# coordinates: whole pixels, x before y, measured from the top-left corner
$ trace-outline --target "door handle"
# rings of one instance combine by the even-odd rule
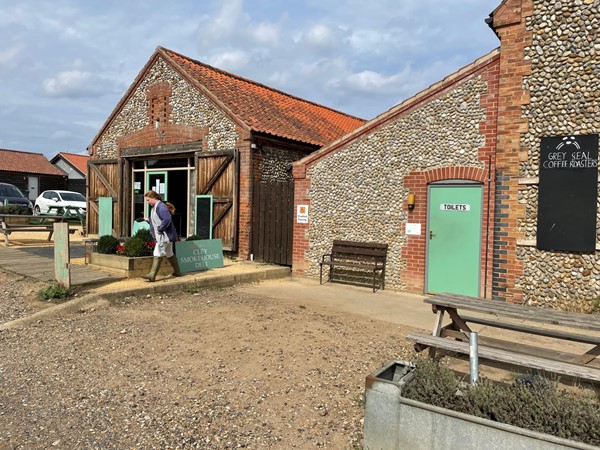
[[[429,233],[429,239],[432,240],[434,236],[436,236],[431,230]]]

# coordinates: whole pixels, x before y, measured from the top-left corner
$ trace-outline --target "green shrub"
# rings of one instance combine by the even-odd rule
[[[559,437],[578,441],[593,445],[600,445],[600,401],[592,396],[559,390],[556,383],[540,376],[522,377],[510,385],[501,385],[482,378],[475,386],[463,386],[450,369],[431,360],[421,359],[416,365],[414,382],[410,383],[403,393],[404,397],[443,407],[475,416]]]
[[[186,241],[202,240],[203,239],[199,236],[194,234],[190,235],[186,238]]]
[[[141,239],[143,242],[148,243],[154,242],[154,238],[153,238],[150,230],[148,229],[142,228],[137,231],[132,237]]]
[[[58,283],[54,283],[39,290],[37,295],[41,298],[46,300],[61,299],[67,298],[70,294],[70,290],[62,284]]]
[[[117,246],[119,243],[118,239],[110,235],[105,235],[98,238],[97,248],[97,252],[103,254],[115,254],[117,250]]]
[[[29,207],[28,207],[24,205],[8,205],[4,206],[0,206],[0,214],[15,215],[30,215],[33,213],[32,212]]]
[[[124,242],[123,246],[125,255],[131,257],[138,257],[145,256],[149,254],[148,250],[148,246],[146,242],[144,242],[141,238],[137,237],[133,237]]]

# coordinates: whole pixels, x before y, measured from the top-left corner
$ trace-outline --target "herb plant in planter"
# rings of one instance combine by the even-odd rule
[[[597,394],[585,390],[569,391],[559,389],[557,383],[537,375],[518,377],[512,384],[496,383],[481,378],[474,387],[464,383],[449,368],[429,359],[419,359],[415,365],[401,361],[391,363],[367,378],[366,389],[364,437],[365,449],[376,449],[426,448],[435,449],[458,448],[464,449],[497,448],[533,448],[556,449],[571,448],[585,449],[600,445],[600,400]]]

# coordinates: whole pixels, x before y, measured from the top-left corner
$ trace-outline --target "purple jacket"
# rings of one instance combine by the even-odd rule
[[[161,224],[159,225],[157,230],[159,233],[166,232],[170,242],[177,242],[177,233],[174,225],[172,221],[172,217],[170,212],[166,204],[160,201],[155,204],[156,212],[158,216],[161,220]],[[150,228],[152,236],[156,240],[155,230],[150,219]]]

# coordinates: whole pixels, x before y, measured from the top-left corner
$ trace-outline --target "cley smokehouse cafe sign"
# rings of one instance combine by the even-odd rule
[[[537,240],[537,248],[545,250],[586,252],[594,252],[596,243],[597,192],[598,188],[598,135],[572,135],[566,136],[541,138],[538,203]]]

